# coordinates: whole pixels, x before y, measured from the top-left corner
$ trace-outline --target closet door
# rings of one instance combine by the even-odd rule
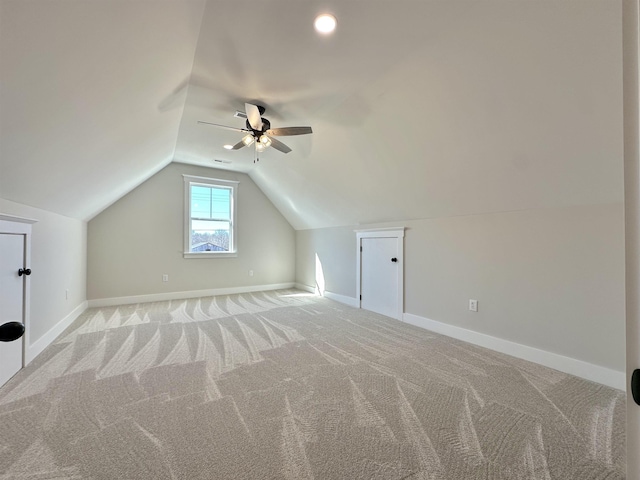
[[[394,227],[389,229],[361,230],[356,231],[358,253],[357,257],[357,275],[356,294],[361,308],[376,312],[402,321],[404,309],[404,253],[404,227]]]
[[[18,272],[24,267],[25,256],[25,235],[19,234],[0,234],[0,325],[10,322],[23,322],[24,286],[24,276],[20,276]],[[11,342],[0,342],[0,386],[2,386],[23,367],[23,337]]]
[[[398,244],[401,238],[362,238],[361,243],[361,308],[394,318],[398,318],[399,310],[398,281]]]

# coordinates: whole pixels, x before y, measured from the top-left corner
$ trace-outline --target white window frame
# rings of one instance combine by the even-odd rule
[[[222,258],[237,257],[237,193],[239,182],[235,181],[187,175],[183,175],[184,185],[184,258]],[[231,217],[230,240],[230,250],[225,252],[218,251],[214,252],[190,252],[191,210],[191,185],[198,185],[231,189]]]

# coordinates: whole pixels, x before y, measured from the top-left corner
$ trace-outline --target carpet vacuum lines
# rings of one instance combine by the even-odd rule
[[[58,339],[0,390],[0,480],[91,479],[371,480],[623,480],[625,476],[625,394],[617,390],[425,330],[380,315],[291,289],[87,309]]]

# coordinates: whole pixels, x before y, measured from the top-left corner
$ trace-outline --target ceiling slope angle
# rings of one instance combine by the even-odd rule
[[[235,112],[244,110],[245,103],[263,105],[273,126],[310,125],[315,132],[314,123],[332,118],[334,109],[369,82],[376,78],[412,51],[411,34],[400,32],[401,39],[396,45],[404,47],[391,55],[396,47],[370,36],[369,29],[383,29],[385,18],[398,9],[389,2],[375,2],[375,12],[363,11],[359,1],[324,2],[283,0],[265,3],[241,0],[232,2],[210,2],[206,7],[176,148],[176,161],[211,166],[215,159],[230,161],[224,168],[247,172],[253,168],[253,158],[244,151],[226,151],[224,145],[234,145],[239,140],[234,132],[205,128],[197,122],[204,121],[243,128],[246,122],[241,118],[232,118]],[[321,10],[333,11],[344,27],[331,36],[320,36],[313,28],[314,19]],[[310,154],[317,140],[314,136],[287,138],[293,152],[286,157],[289,161]],[[369,110],[368,105],[345,116],[339,115],[338,122],[358,124]],[[273,153],[274,160],[280,158]]]
[[[619,152],[619,105],[604,99],[621,98],[619,53],[620,19],[616,7],[602,3],[585,5],[572,2],[420,2],[409,0],[367,2],[366,10],[359,1],[314,2],[280,1],[261,3],[243,1],[207,3],[195,58],[192,78],[199,88],[189,89],[176,146],[176,161],[213,166],[224,160],[223,168],[247,172],[296,229],[315,228],[620,201],[621,157],[602,152]],[[246,150],[226,151],[222,146],[238,142],[235,132],[206,130],[197,120],[242,127],[245,120],[232,117],[246,102],[266,106],[273,124],[312,126],[314,134],[293,139],[287,156],[271,151],[256,166]],[[312,29],[313,18],[324,9],[337,16],[338,28],[332,36],[320,36]],[[597,48],[592,48],[594,31],[599,32]]]
[[[31,2],[4,0],[0,4],[0,56],[2,63],[0,78],[0,197],[79,219],[88,220],[170,162],[173,156],[184,100],[172,98],[168,95],[179,83],[190,76],[205,0],[175,1],[171,0],[118,2],[104,1],[89,2],[58,0]]]
[[[405,7],[414,12],[419,3],[402,0],[403,8],[389,1],[375,1],[365,10],[359,1],[319,2],[276,1],[266,4],[240,0],[235,2],[210,2],[206,6],[176,147],[176,161],[249,173],[294,226],[334,224],[341,221],[332,208],[344,205],[327,201],[322,192],[334,192],[331,198],[338,199],[342,195],[331,176],[343,178],[345,172],[357,172],[365,166],[359,160],[361,147],[355,139],[363,136],[364,128],[376,112],[378,101],[376,97],[366,97],[360,94],[400,65],[411,60],[429,41],[429,34],[424,33],[419,15],[397,14]],[[310,125],[315,135],[287,137],[285,142],[293,151],[285,156],[268,149],[261,155],[259,165],[254,166],[253,157],[244,150],[225,150],[224,145],[237,145],[239,133],[230,130],[206,128],[199,120],[244,129],[245,119],[232,117],[236,111],[243,111],[245,103],[264,106],[272,125]],[[313,20],[323,10],[337,16],[339,28],[332,36],[319,35],[313,28]],[[368,160],[374,163],[386,157],[385,151]],[[290,170],[290,176],[283,175],[283,169]],[[242,18],[242,26],[232,20]],[[405,119],[394,128],[401,128]],[[377,127],[388,128],[384,122]]]
[[[621,99],[620,18],[617,6],[608,2],[491,2],[390,0],[358,0],[188,1],[68,1],[29,2],[1,0],[0,23],[0,197],[87,220],[171,161],[247,172],[296,229],[621,201],[620,103],[609,99]],[[239,133],[198,124],[199,120],[243,129],[246,120],[232,116],[248,104],[264,106],[273,126],[308,125],[314,134],[285,137],[290,154],[267,148],[257,165],[248,149],[224,150],[224,144],[237,145]],[[331,36],[320,35],[312,28],[315,16],[326,11],[338,18],[338,28]]]

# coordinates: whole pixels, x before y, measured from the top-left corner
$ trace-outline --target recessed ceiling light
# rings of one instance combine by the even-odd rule
[[[227,144],[226,143],[223,147],[228,150],[229,150],[233,149],[233,145]]]
[[[330,34],[335,30],[337,22],[336,18],[330,14],[322,14],[317,16],[314,22],[314,26],[317,31],[322,34]]]

